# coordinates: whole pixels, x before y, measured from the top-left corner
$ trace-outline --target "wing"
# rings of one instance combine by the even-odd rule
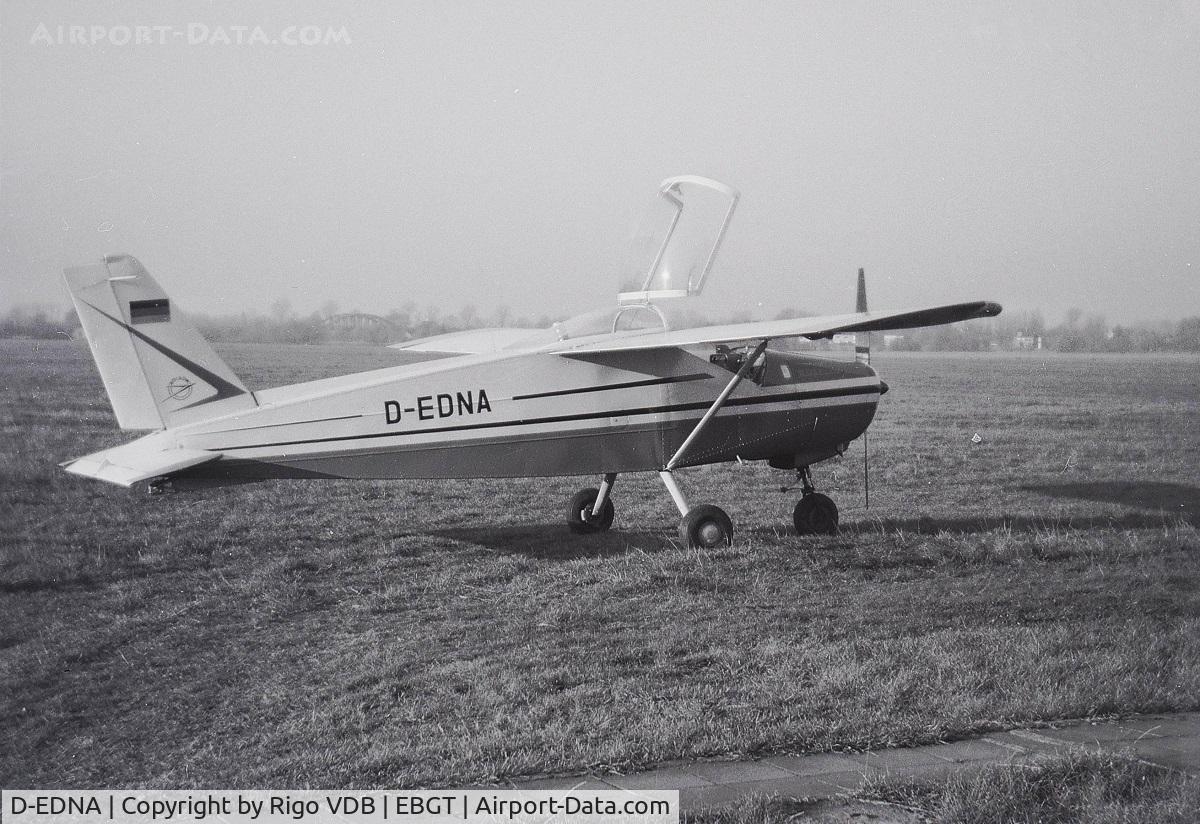
[[[509,328],[505,327],[468,330],[443,334],[390,345],[394,349],[414,352],[446,354],[483,354],[496,352],[509,348],[514,344],[544,330],[521,328]]]
[[[556,352],[596,352],[675,347],[702,344],[795,337],[814,339],[829,338],[838,333],[880,331],[931,326],[999,315],[1002,306],[993,302],[978,301],[915,309],[863,312],[841,315],[752,322],[673,330],[638,331],[601,335],[558,342],[541,350]]]

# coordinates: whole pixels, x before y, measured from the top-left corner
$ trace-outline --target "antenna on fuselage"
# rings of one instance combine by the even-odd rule
[[[870,332],[857,332],[855,342],[855,354],[856,362],[869,366],[870,362]],[[858,271],[856,303],[856,312],[861,313],[868,311],[867,302],[864,269],[860,267]],[[863,434],[864,451],[863,455],[864,489],[865,508],[869,508],[869,451],[866,430]]]

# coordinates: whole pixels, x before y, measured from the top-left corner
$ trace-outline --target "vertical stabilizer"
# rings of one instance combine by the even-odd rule
[[[866,365],[870,364],[870,332],[858,332],[855,339],[855,347],[856,361]],[[857,283],[856,312],[863,313],[868,311],[865,280],[865,273],[863,268],[859,268]]]
[[[157,429],[231,413],[257,405],[251,393],[171,303],[166,294],[135,258],[127,255],[107,256],[101,264],[65,269],[64,275],[84,331],[121,429]]]

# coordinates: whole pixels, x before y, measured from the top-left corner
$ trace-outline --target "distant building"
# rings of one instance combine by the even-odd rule
[[[364,313],[353,312],[332,315],[325,320],[326,326],[336,331],[361,331],[384,330],[388,331],[392,330],[392,324],[385,318],[375,315]]]
[[[1021,330],[1013,339],[1013,348],[1017,350],[1041,350],[1043,347],[1042,337],[1039,335],[1034,335]]]
[[[351,312],[332,315],[325,319],[325,325],[332,339],[340,340],[381,342],[392,339],[396,334],[395,326],[385,318],[367,313]]]

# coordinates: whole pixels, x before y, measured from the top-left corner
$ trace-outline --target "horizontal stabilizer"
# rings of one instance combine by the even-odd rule
[[[201,450],[174,448],[161,449],[158,445],[145,443],[146,438],[137,441],[82,457],[62,464],[68,472],[128,487],[138,482],[166,476],[185,469],[215,460],[221,457],[220,453]]]
[[[483,354],[499,352],[543,330],[523,328],[509,328],[505,327],[468,330],[443,334],[390,345],[394,349],[413,352],[445,354]]]

